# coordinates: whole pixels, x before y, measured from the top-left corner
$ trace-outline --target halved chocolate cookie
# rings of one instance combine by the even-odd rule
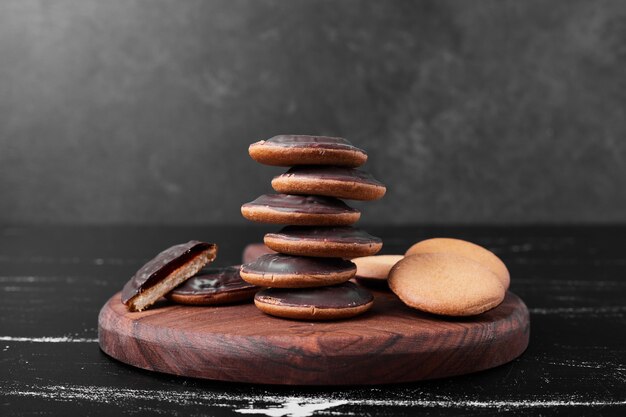
[[[297,135],[279,135],[270,139],[253,143],[249,148],[249,154],[256,161],[263,164],[277,166],[310,165],[329,165],[357,167],[365,163],[368,154],[363,150],[356,147],[344,138],[321,136]]]
[[[339,285],[312,288],[308,289],[287,289],[271,288],[262,290],[255,295],[255,305],[262,311],[268,314],[281,317],[306,320],[331,320],[347,318],[363,313],[371,307],[374,299],[371,293],[351,282],[347,282]]]
[[[173,246],[163,251],[143,266],[127,283],[122,290],[121,299],[122,303],[126,305],[130,311],[140,311],[148,307],[176,287],[199,271],[207,264],[215,259],[217,252],[217,245],[193,240],[186,243]]]
[[[352,168],[331,166],[295,166],[283,174],[275,177],[272,181],[272,187],[278,192],[288,194],[301,194],[320,195],[357,200],[376,200],[382,198],[386,191],[386,187],[366,172]]]
[[[242,205],[241,210],[242,214],[246,219],[257,222],[276,224],[311,225],[327,226],[334,225],[349,225],[355,223],[360,217],[360,212],[350,207],[340,200],[331,197],[278,194],[265,194],[253,201]]]
[[[381,239],[371,235],[360,229],[352,227],[317,227],[287,226],[276,233],[269,233],[265,235],[264,242],[268,247],[278,252],[293,255],[321,257],[331,257],[350,258],[373,255],[381,249],[383,244]]]
[[[179,304],[194,305],[214,305],[238,302],[253,299],[255,293],[262,288],[244,281],[240,276],[240,265],[217,268],[205,268],[166,295],[166,298]]]
[[[338,258],[317,258],[293,256],[282,254],[267,254],[250,263],[241,266],[241,277],[246,281],[255,285],[279,288],[300,288],[324,286],[346,282],[356,274],[356,267],[352,262]]]

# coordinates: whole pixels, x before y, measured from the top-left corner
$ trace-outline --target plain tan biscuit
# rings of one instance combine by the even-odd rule
[[[356,275],[360,278],[364,278],[386,280],[391,269],[395,264],[405,257],[402,255],[378,255],[374,256],[359,257],[350,260],[357,265],[357,271]]]
[[[510,284],[510,274],[505,264],[494,253],[483,247],[470,242],[458,239],[448,238],[432,238],[417,243],[412,246],[406,251],[405,256],[427,253],[439,253],[441,252],[452,253],[466,257],[482,264],[493,272],[499,279],[505,289],[508,289]]]
[[[394,293],[407,305],[422,311],[435,314],[453,316],[467,316],[479,314],[497,306],[504,300],[505,290],[497,276],[483,265],[466,257],[450,253],[428,253],[408,256],[399,262],[391,269],[388,280],[389,286]]]

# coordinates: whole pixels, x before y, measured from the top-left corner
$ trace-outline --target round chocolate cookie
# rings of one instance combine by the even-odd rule
[[[268,314],[286,318],[308,320],[330,320],[348,318],[365,312],[372,306],[374,298],[368,291],[350,282],[337,285],[305,289],[285,289],[271,288],[262,290],[255,295],[254,304],[262,311]]]
[[[350,258],[373,255],[380,251],[383,244],[381,239],[373,236],[360,229],[352,227],[315,227],[287,226],[276,233],[269,233],[264,236],[264,243],[270,248],[278,252],[293,255],[320,257],[331,257]]]
[[[277,166],[310,165],[329,165],[357,167],[365,163],[368,154],[363,150],[356,147],[344,138],[335,137],[300,135],[280,135],[267,140],[263,140],[252,144],[249,148],[249,154],[256,161],[263,164]]]
[[[345,226],[357,222],[360,217],[360,212],[348,206],[342,201],[332,197],[277,194],[265,194],[252,201],[241,206],[241,213],[246,219],[257,222],[275,224],[281,224],[331,226]]]
[[[205,268],[169,293],[165,297],[179,304],[196,305],[212,305],[232,303],[247,300],[252,300],[253,296],[261,288],[243,280],[240,276],[240,266],[231,266],[220,268]]]
[[[272,186],[277,192],[289,194],[302,194],[321,195],[356,200],[376,200],[382,198],[386,191],[386,187],[366,172],[352,168],[331,166],[295,166],[283,174],[275,177],[272,181]]]
[[[242,278],[249,283],[256,285],[279,288],[300,288],[324,286],[337,284],[345,282],[352,278],[356,272],[356,267],[352,262],[338,258],[317,258],[293,256],[281,254],[270,254],[262,256],[253,262],[242,265],[240,273]]]
[[[405,304],[419,310],[435,314],[453,316],[467,316],[479,314],[498,306],[503,300],[505,296],[505,289],[496,275],[485,266],[471,259],[452,253],[427,253],[407,256],[394,265],[389,274],[388,282],[391,289]]]

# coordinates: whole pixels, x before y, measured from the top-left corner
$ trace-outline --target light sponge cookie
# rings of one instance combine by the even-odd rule
[[[380,288],[387,287],[387,281],[388,275],[392,267],[405,257],[402,255],[375,255],[355,258],[351,260],[357,267],[356,278],[359,283],[369,286]]]
[[[407,306],[429,313],[450,316],[470,316],[480,314],[497,306],[504,300],[505,290],[500,281],[494,273],[481,264],[466,257],[451,253],[429,253],[408,256],[399,262],[391,269],[388,280],[389,287]]]
[[[501,259],[497,257],[494,253],[483,247],[470,242],[458,239],[448,238],[432,238],[416,243],[407,250],[405,256],[428,253],[451,253],[466,257],[475,261],[481,264],[493,272],[498,278],[505,289],[508,289],[510,284],[510,275],[508,269]]]

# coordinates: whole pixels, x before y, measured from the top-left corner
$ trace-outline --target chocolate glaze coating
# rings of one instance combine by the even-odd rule
[[[348,226],[327,227],[305,226],[286,226],[276,233],[269,233],[266,235],[274,238],[290,240],[312,240],[326,242],[349,243],[367,244],[374,243],[379,243],[383,242],[380,238],[373,236],[360,229]]]
[[[341,284],[330,286],[301,289],[291,289],[271,288],[262,290],[255,295],[255,300],[265,303],[281,306],[306,307],[327,308],[339,309],[360,306],[373,301],[373,295],[365,289],[358,286],[351,282],[346,282]]]
[[[358,210],[351,208],[342,201],[332,197],[314,196],[279,194],[265,194],[250,202],[243,205],[245,207],[268,207],[274,210],[286,212],[322,214],[338,214],[359,212]]]
[[[332,166],[310,166],[304,165],[302,166],[295,166],[291,168],[283,174],[274,178],[286,178],[290,177],[321,180],[332,180],[348,182],[354,182],[384,187],[384,184],[375,179],[372,175],[364,171],[352,168]]]
[[[321,136],[299,135],[278,135],[267,140],[264,142],[276,146],[286,147],[290,148],[293,147],[337,149],[355,151],[365,154],[367,153],[363,150],[356,147],[345,138]]]
[[[284,254],[269,254],[262,256],[256,260],[248,264],[242,265],[242,271],[251,274],[265,274],[304,275],[331,275],[348,271],[356,270],[356,265],[349,261],[338,258],[316,258],[286,255]]]
[[[124,285],[121,296],[122,303],[126,304],[134,296],[155,285],[176,269],[180,267],[203,251],[210,249],[216,245],[193,240],[186,243],[173,246],[163,251],[140,268],[130,280]]]
[[[222,293],[260,287],[248,283],[241,278],[239,273],[240,265],[234,266],[205,268],[196,275],[192,277],[176,288],[171,293],[179,295],[198,295]]]

